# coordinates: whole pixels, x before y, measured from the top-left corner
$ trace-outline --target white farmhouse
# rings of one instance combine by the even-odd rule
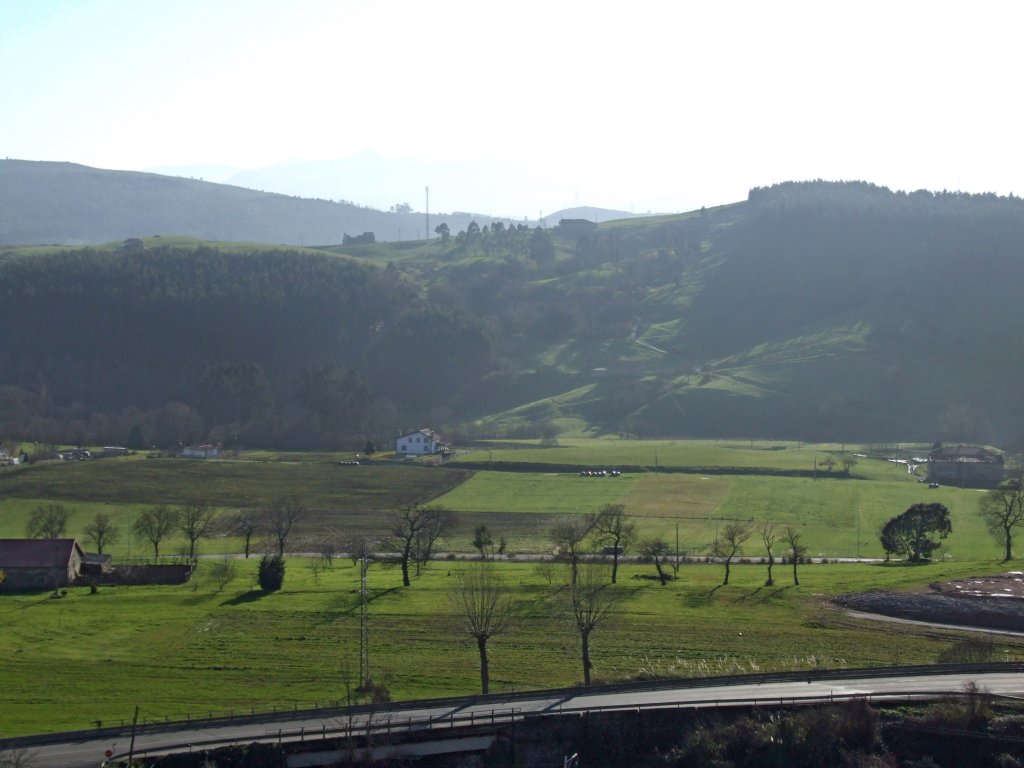
[[[448,446],[441,436],[429,429],[421,429],[414,432],[401,435],[396,439],[395,448],[396,455],[409,455],[414,456],[429,455],[448,452]]]

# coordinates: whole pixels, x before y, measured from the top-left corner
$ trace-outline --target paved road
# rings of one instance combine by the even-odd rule
[[[1024,672],[982,672],[852,678],[847,675],[800,680],[688,685],[642,689],[544,692],[525,698],[494,696],[413,708],[408,705],[372,714],[372,727],[397,731],[445,728],[462,725],[508,722],[510,718],[544,714],[570,713],[588,710],[681,707],[711,707],[727,705],[789,703],[836,700],[853,697],[892,698],[922,697],[961,692],[967,684],[974,682],[992,694],[1024,697]],[[254,723],[208,725],[182,724],[172,731],[138,734],[135,745],[135,754],[161,750],[186,751],[255,741],[312,740],[345,733],[346,728],[363,729],[369,719],[365,713],[348,715],[328,714]],[[129,734],[125,732],[115,737],[62,742],[33,748],[31,765],[58,768],[82,768],[101,765],[107,749],[119,755],[128,752]]]

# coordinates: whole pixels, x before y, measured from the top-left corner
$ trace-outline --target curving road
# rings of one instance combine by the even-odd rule
[[[164,730],[139,732],[135,741],[135,754],[189,751],[257,741],[303,741],[363,732],[368,726],[382,732],[435,731],[459,726],[501,724],[531,716],[566,714],[600,710],[820,703],[860,697],[882,700],[934,697],[962,692],[971,682],[994,694],[1024,698],[1024,667],[1013,665],[1001,670],[986,669],[931,672],[918,669],[895,675],[893,670],[824,673],[740,679],[694,680],[643,685],[549,691],[504,696],[500,695],[433,702],[396,704],[371,714],[365,708],[349,711],[326,711],[267,719],[204,724],[178,723]],[[58,768],[82,768],[102,765],[107,749],[117,756],[127,754],[131,734],[127,731],[97,739],[70,734],[56,742],[31,747],[31,765]]]

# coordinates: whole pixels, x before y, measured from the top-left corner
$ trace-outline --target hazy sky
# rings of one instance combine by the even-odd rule
[[[367,150],[395,159],[468,163],[499,158],[515,178],[492,178],[486,197],[508,207],[486,212],[518,216],[583,204],[639,211],[675,211],[744,199],[749,187],[793,179],[861,179],[900,189],[941,189],[1024,194],[1020,33],[1024,7],[1016,2],[715,1],[483,0],[0,0],[0,156],[37,160],[66,160],[104,168],[140,170],[170,166],[225,165],[252,169],[289,161],[342,159]],[[438,210],[483,210],[470,199],[445,200],[445,189],[431,188]],[[394,200],[409,200],[419,210],[426,178],[414,189],[395,189]]]

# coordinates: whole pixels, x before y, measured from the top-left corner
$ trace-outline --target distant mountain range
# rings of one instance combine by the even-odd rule
[[[341,244],[347,235],[354,236],[371,231],[379,241],[424,240],[428,216],[396,199],[396,211],[384,211],[347,202],[306,198],[193,179],[148,173],[104,170],[70,163],[0,160],[0,245],[30,244],[94,244],[136,237],[180,235],[210,240],[306,245]],[[446,222],[453,233],[465,229],[474,219],[481,227],[499,218],[472,212],[435,212],[429,217],[430,237],[439,223]],[[350,166],[347,172],[364,184],[374,183],[383,191],[390,183],[388,175],[377,177],[369,166],[359,173]],[[587,209],[596,219],[607,220],[628,215],[621,212]],[[556,225],[559,218],[576,216],[571,212],[558,212],[546,218]],[[252,177],[249,184],[261,185],[260,177]]]
[[[371,152],[364,152],[349,158],[325,161],[293,161],[260,168],[241,169],[218,166],[180,166],[149,169],[160,174],[189,177],[264,191],[308,198],[346,201],[383,210],[406,204],[421,212],[426,209],[426,188],[430,189],[430,208],[434,211],[463,211],[508,221],[539,221],[553,227],[565,209],[564,205],[553,211],[543,205],[543,199],[563,199],[553,194],[545,180],[536,178],[526,169],[498,160],[432,162],[386,158]],[[597,222],[636,216],[629,212],[593,208]]]

